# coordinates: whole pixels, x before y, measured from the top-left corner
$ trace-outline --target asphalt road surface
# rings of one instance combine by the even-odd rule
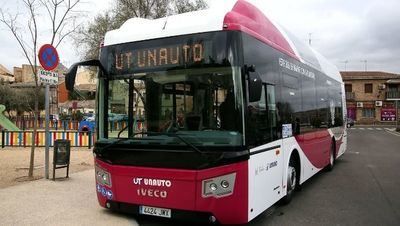
[[[400,226],[400,135],[382,127],[354,127],[348,130],[348,151],[336,161],[335,168],[330,172],[322,171],[303,184],[301,191],[297,192],[291,203],[284,206],[277,204],[266,211],[248,224],[250,226],[279,225],[305,225],[309,226],[316,225],[383,225],[388,226],[393,225]],[[180,225],[175,222],[167,222],[151,219],[138,219],[139,226]]]

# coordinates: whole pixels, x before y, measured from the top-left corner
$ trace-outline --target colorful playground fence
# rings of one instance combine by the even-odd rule
[[[51,129],[58,130],[78,130],[80,127],[80,122],[78,121],[66,120],[61,120],[57,121],[50,121],[49,126]],[[16,126],[22,130],[31,129],[33,129],[34,125],[34,120],[27,120],[24,119],[20,120],[13,121],[16,125]],[[109,125],[108,128],[112,131],[120,130],[126,127],[127,123],[126,121],[108,121]],[[135,121],[134,124],[135,130],[141,130],[143,126],[143,122],[139,121]],[[45,129],[45,121],[41,119],[39,120],[38,121],[38,129]]]
[[[54,141],[58,139],[65,139],[71,141],[71,146],[76,147],[87,147],[90,149],[93,145],[95,137],[95,133],[89,132],[78,132],[56,131],[50,131],[50,146],[54,146]],[[16,147],[28,147],[32,146],[33,131],[1,131],[0,146],[3,148],[7,146]],[[45,147],[45,131],[37,131],[36,134],[35,147]]]

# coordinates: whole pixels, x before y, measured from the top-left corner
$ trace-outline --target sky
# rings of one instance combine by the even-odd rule
[[[311,46],[323,55],[342,71],[382,71],[400,74],[400,16],[399,12],[400,6],[400,0],[294,0],[248,0],[266,12],[266,15],[293,33],[301,40],[308,43],[311,38]],[[0,23],[0,63],[12,71],[13,66],[19,66],[26,61],[12,34]],[[98,13],[104,11],[112,5],[113,0],[86,0],[79,9],[84,17],[80,19],[79,23],[87,23]],[[80,59],[78,49],[73,45],[71,40],[66,40],[58,49],[61,61],[64,65],[69,66]],[[19,13],[23,15],[22,6],[14,1],[0,0],[0,7],[11,13]],[[39,36],[43,45],[46,41],[46,29]],[[227,0],[208,0],[209,4],[212,6]]]

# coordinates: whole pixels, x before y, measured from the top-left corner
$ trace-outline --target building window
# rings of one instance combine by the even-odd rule
[[[365,108],[367,109],[363,109],[363,117],[368,118],[374,118],[375,116],[375,109],[373,108]]]
[[[373,93],[373,85],[371,84],[365,84],[365,93]]]
[[[352,84],[345,84],[345,92],[352,92]]]

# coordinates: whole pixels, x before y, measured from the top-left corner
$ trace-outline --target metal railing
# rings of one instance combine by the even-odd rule
[[[400,99],[400,90],[392,90],[390,91],[386,91],[386,99]]]

